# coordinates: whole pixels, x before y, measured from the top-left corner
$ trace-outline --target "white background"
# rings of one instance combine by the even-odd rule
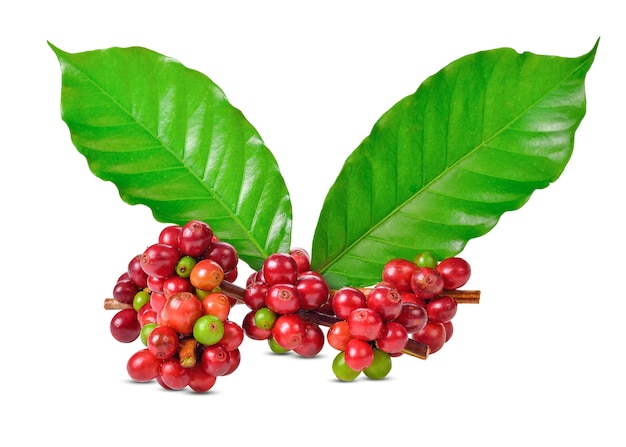
[[[568,445],[624,446],[625,352],[624,232],[624,43],[623,18],[614,1],[528,1],[508,6],[503,2],[373,2],[281,1],[179,2],[110,1],[104,2],[4,2],[0,9],[2,59],[0,66],[2,245],[0,408],[0,444],[13,446],[60,443],[67,445],[176,445],[226,443],[270,445],[438,445],[537,446]],[[407,357],[396,358],[390,377],[382,381],[337,382],[330,370],[335,351],[328,347],[315,359],[270,355],[264,342],[244,341],[240,368],[205,395],[161,390],[157,383],[134,384],[126,376],[127,357],[141,346],[117,344],[107,331],[112,313],[101,306],[129,259],[154,241],[163,225],[155,222],[146,208],[122,203],[114,186],[91,175],[84,158],[73,148],[67,127],[60,117],[60,68],[47,40],[69,53],[118,46],[143,46],[172,57],[212,78],[256,128],[278,160],[295,207],[292,243],[309,249],[321,204],[341,165],[382,113],[449,62],[472,52],[500,47],[561,56],[579,56],[590,50],[600,36],[598,53],[587,78],[588,112],[577,132],[574,153],[563,175],[547,189],[536,192],[521,210],[505,214],[492,232],[470,242],[462,254],[474,267],[469,287],[483,291],[480,305],[463,305],[455,318],[455,335],[443,349],[425,361]]]

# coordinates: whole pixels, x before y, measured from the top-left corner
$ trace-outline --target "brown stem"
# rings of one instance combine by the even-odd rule
[[[335,316],[314,311],[304,310],[300,310],[299,313],[304,319],[322,326],[329,327],[336,322],[340,320]],[[480,291],[472,290],[444,290],[443,295],[447,295],[452,297],[459,303],[472,303],[477,304],[480,300]],[[402,353],[422,359],[426,359],[430,353],[429,347],[413,340],[409,339]],[[245,289],[227,281],[223,281],[220,287],[222,293],[234,299],[240,304],[244,304],[244,295]],[[118,302],[111,298],[106,298],[104,304],[104,309],[122,309],[132,307],[132,305]],[[366,294],[372,289],[364,288],[362,289]]]
[[[220,286],[221,292],[230,297],[236,300],[241,304],[245,304],[244,297],[245,289],[241,287],[227,281],[223,281]]]
[[[457,303],[461,303],[478,304],[480,301],[480,290],[444,290],[440,295],[446,295],[451,297],[455,299]]]
[[[121,309],[132,308],[132,304],[121,303],[113,298],[106,298],[104,301],[104,309],[109,310],[117,310]]]

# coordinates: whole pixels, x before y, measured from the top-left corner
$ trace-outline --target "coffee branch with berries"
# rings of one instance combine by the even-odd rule
[[[233,373],[240,366],[240,345],[247,339],[265,341],[271,351],[315,358],[327,345],[336,351],[331,370],[339,381],[352,381],[361,376],[377,380],[389,375],[393,358],[407,355],[423,359],[437,352],[451,339],[458,303],[479,303],[480,291],[464,289],[471,275],[469,263],[460,255],[469,240],[488,234],[505,212],[517,210],[539,189],[545,188],[558,179],[572,155],[576,131],[586,113],[585,76],[593,64],[599,40],[590,51],[577,57],[543,55],[500,48],[471,53],[448,64],[383,113],[359,146],[350,153],[323,201],[309,252],[292,246],[292,203],[277,161],[257,131],[210,78],[172,58],[143,47],[119,47],[70,53],[49,43],[62,68],[61,115],[70,132],[71,141],[97,177],[114,183],[125,203],[146,205],[164,226],[156,241],[132,258],[113,286],[112,297],[105,299],[105,308],[117,310],[109,325],[113,338],[127,344],[139,339],[142,346],[127,362],[127,373],[137,382],[156,381],[166,389],[207,392],[219,377]],[[238,285],[238,266],[243,262],[255,272]],[[243,321],[233,321],[231,310],[236,304],[248,307]]]
[[[236,286],[238,258],[236,248],[218,239],[207,222],[189,221],[183,226],[171,225],[164,228],[155,243],[130,260],[127,270],[120,275],[113,288],[113,297],[104,300],[104,308],[117,310],[110,323],[111,334],[118,342],[129,343],[139,339],[144,346],[128,359],[127,372],[132,379],[139,382],[156,380],[162,387],[175,390],[189,388],[197,392],[206,392],[215,384],[217,377],[230,374],[240,365],[239,347],[245,337],[254,340],[265,340],[273,353],[292,352],[302,357],[315,357],[327,344],[337,351],[332,363],[332,373],[341,381],[354,381],[361,373],[371,379],[382,379],[391,372],[392,358],[405,354],[424,359],[441,349],[453,334],[452,322],[459,302],[479,302],[480,292],[459,290],[470,278],[471,270],[468,262],[457,256],[438,261],[431,253],[418,253],[413,260],[392,259],[382,268],[380,281],[368,288],[344,287],[333,291],[322,275],[311,269],[309,254],[302,248],[270,254],[261,268],[246,279],[245,287]],[[231,307],[238,304],[249,308],[241,324],[229,318]]]

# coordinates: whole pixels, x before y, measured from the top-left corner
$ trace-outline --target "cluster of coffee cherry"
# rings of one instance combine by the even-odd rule
[[[328,305],[330,293],[329,287],[324,278],[318,273],[310,270],[310,261],[308,253],[304,249],[294,248],[288,253],[274,253],[266,259],[261,269],[251,274],[247,281],[243,298],[246,305],[251,309],[246,315],[242,324],[245,333],[249,338],[257,340],[268,340],[271,350],[277,353],[292,351],[304,357],[313,357],[321,351],[324,345],[325,336],[319,325],[306,316],[315,315],[311,312],[324,312],[324,307]]]
[[[334,314],[341,319],[332,324],[327,333],[328,343],[339,351],[333,362],[333,371],[339,380],[350,381],[356,379],[362,371],[368,378],[379,379],[386,377],[392,368],[391,358],[405,354],[410,340],[427,347],[426,353],[431,354],[439,351],[452,335],[453,329],[451,320],[457,313],[457,300],[449,295],[468,281],[471,273],[470,265],[463,259],[455,256],[439,261],[429,253],[421,253],[412,261],[404,259],[393,259],[387,262],[383,268],[381,282],[367,290],[345,287],[338,290],[332,297],[331,304]]]
[[[243,327],[229,319],[231,307],[237,301],[221,292],[219,287],[224,279],[234,280],[237,276],[238,253],[233,246],[218,239],[206,223],[199,221],[189,221],[184,226],[174,225],[163,228],[157,242],[129,261],[128,269],[118,279],[113,291],[113,300],[123,306],[110,321],[110,332],[120,342],[129,343],[139,338],[145,346],[130,357],[127,363],[128,374],[134,381],[145,382],[155,380],[164,388],[174,390],[189,388],[197,392],[205,392],[212,388],[218,377],[230,374],[238,367],[240,360],[239,347],[244,338]]]
[[[322,275],[312,270],[310,256],[303,248],[268,255],[260,269],[249,276],[243,288],[232,284],[237,278],[238,253],[233,246],[217,238],[208,224],[193,219],[184,225],[171,225],[164,228],[155,243],[133,258],[114,286],[112,299],[118,311],[111,320],[110,331],[116,340],[127,344],[139,338],[144,346],[129,358],[126,368],[130,377],[137,382],[157,381],[164,388],[174,390],[189,388],[199,393],[212,389],[217,377],[231,374],[240,364],[240,346],[246,336],[254,340],[266,340],[274,353],[292,352],[303,357],[313,357],[321,352],[326,342],[338,351],[332,362],[333,373],[340,381],[353,381],[362,373],[370,379],[382,379],[390,373],[393,358],[407,353],[422,358],[439,350],[453,333],[452,318],[456,315],[458,299],[452,293],[467,283],[471,273],[469,264],[463,258],[451,257],[439,261],[429,253],[420,253],[413,260],[392,259],[383,266],[380,282],[368,288],[344,287],[332,291]],[[231,309],[237,303],[244,303],[249,309],[240,325],[229,318]]]
[[[413,263],[402,260],[391,260],[385,267],[383,273],[383,280],[390,282],[401,292],[403,303],[414,303],[426,310],[427,320],[423,327],[411,334],[412,339],[428,346],[430,353],[436,353],[451,338],[453,331],[452,319],[456,315],[458,302],[451,294],[466,284],[471,275],[471,267],[467,261],[459,257],[450,257],[438,262],[436,258],[429,253],[418,254]]]
[[[383,268],[381,282],[370,288],[363,289],[347,286],[332,292],[321,274],[310,270],[310,258],[303,249],[294,249],[289,253],[275,253],[267,258],[262,268],[248,278],[243,300],[251,310],[246,316],[242,325],[247,337],[258,340],[268,339],[271,350],[278,353],[293,351],[300,355],[310,357],[317,355],[323,347],[325,340],[338,351],[331,365],[335,376],[342,381],[353,381],[363,372],[367,378],[382,379],[391,371],[391,358],[406,353],[410,341],[423,347],[426,355],[438,351],[451,337],[453,328],[451,321],[457,311],[457,300],[448,294],[465,284],[469,279],[471,273],[469,264],[463,258],[453,257],[439,261],[429,253],[418,254],[413,261],[402,259],[391,259]],[[320,325],[329,326],[325,337]]]

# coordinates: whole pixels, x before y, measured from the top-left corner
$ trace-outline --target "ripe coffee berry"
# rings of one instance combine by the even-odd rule
[[[147,347],[152,354],[158,359],[164,360],[170,358],[177,352],[179,345],[179,341],[177,332],[169,326],[165,326],[159,325],[153,329],[147,339]]]
[[[225,320],[223,326],[224,324],[224,333],[220,341],[220,345],[224,347],[228,351],[232,351],[238,348],[242,343],[244,339],[244,332],[242,327],[234,321],[230,320]]]
[[[268,285],[281,284],[295,284],[298,276],[298,265],[294,257],[287,253],[275,253],[266,258],[262,269],[264,280]]]
[[[124,343],[129,343],[137,339],[140,335],[141,327],[137,315],[137,311],[132,308],[122,309],[115,314],[110,323],[110,331],[113,337],[118,341]]]
[[[158,278],[166,278],[172,275],[175,271],[176,266],[181,255],[175,247],[168,245],[156,243],[148,247],[141,256],[141,265],[146,274]]]
[[[471,273],[471,269],[469,263],[463,259],[458,257],[453,257],[442,260],[436,268],[442,277],[444,282],[444,288],[452,290],[457,289],[466,284],[470,277]]]
[[[214,241],[204,255],[205,258],[209,258],[217,262],[225,272],[231,272],[236,268],[239,260],[237,251],[236,251],[235,247],[228,243],[223,241]]]
[[[148,349],[143,349],[138,351],[131,356],[127,362],[127,371],[131,379],[138,382],[148,382],[154,380],[159,373],[161,361],[151,354]]]
[[[147,281],[147,285],[148,289],[152,292],[162,293],[163,291],[163,284],[166,278],[159,278],[152,276],[148,276]]]
[[[303,357],[307,357],[308,358],[316,356],[322,349],[324,345],[324,334],[317,324],[310,322],[306,322],[306,326],[305,337],[300,345],[293,349],[296,353]]]
[[[374,357],[374,351],[371,345],[366,341],[356,338],[352,338],[347,344],[344,354],[345,361],[347,366],[356,371],[362,371],[367,368],[372,364]]]
[[[364,308],[357,308],[351,312],[347,320],[350,332],[353,337],[363,340],[375,340],[381,336],[383,328],[383,320],[381,316],[377,311],[366,307]]]
[[[140,289],[126,276],[117,281],[113,289],[113,298],[117,301],[121,303],[128,304],[132,304],[135,295]]]
[[[445,323],[451,320],[456,315],[457,309],[457,302],[452,297],[443,295],[445,296],[439,296],[430,300],[426,307],[429,320],[438,323]]]
[[[181,233],[182,227],[178,225],[171,225],[164,228],[160,233],[158,239],[158,243],[168,245],[173,247],[178,248],[178,241],[180,233]]]
[[[177,332],[184,335],[193,333],[192,332],[195,321],[203,314],[203,309],[202,304],[195,294],[188,292],[181,292],[173,295],[168,298],[163,306],[159,311],[157,315],[157,321],[160,325],[164,325],[168,326]]]
[[[162,289],[162,293],[168,298],[173,295],[180,292],[193,292],[194,288],[189,280],[176,275],[172,275],[163,281]]]
[[[296,312],[300,307],[300,296],[298,290],[294,284],[275,284],[270,286],[265,299],[266,305],[269,309],[278,314],[288,314]]]
[[[213,232],[209,225],[204,222],[196,220],[193,220],[186,223],[182,228],[178,238],[178,248],[182,254],[194,257],[199,257],[208,249],[211,244],[213,236]]]
[[[159,373],[161,379],[168,389],[175,390],[180,390],[186,387],[189,383],[191,376],[191,370],[182,366],[178,360],[173,358],[162,361]]]
[[[231,360],[230,353],[222,345],[213,345],[205,348],[201,356],[201,366],[207,374],[215,376],[221,376],[226,374],[229,370],[231,366],[230,361]]]
[[[279,345],[285,349],[292,350],[298,347],[304,341],[306,334],[306,323],[303,318],[296,314],[280,315],[275,322],[271,331],[272,336]]]
[[[188,385],[192,390],[198,393],[203,393],[208,391],[215,385],[216,381],[216,376],[211,375],[205,372],[200,363],[198,363],[191,369],[190,373],[190,377]]]
[[[328,284],[321,276],[312,274],[305,274],[299,276],[297,280],[296,285],[300,298],[300,308],[306,310],[315,310],[319,308],[327,302],[330,292]]]
[[[431,354],[440,350],[446,341],[446,332],[444,324],[432,322],[429,321],[422,329],[412,334],[411,338],[416,341],[424,344],[428,346]]]
[[[143,269],[141,265],[141,255],[137,255],[133,257],[129,263],[127,273],[130,280],[137,288],[142,289],[147,287],[147,275]]]
[[[269,288],[269,287],[266,283],[262,282],[253,281],[247,285],[244,294],[244,302],[249,308],[253,310],[257,310],[265,306],[265,301]]]
[[[343,320],[347,320],[354,309],[366,307],[366,297],[364,293],[358,289],[351,287],[343,287],[336,291],[332,297],[331,301],[332,309],[336,316]]]
[[[385,282],[393,284],[396,289],[401,293],[408,292],[412,292],[411,283],[411,279],[413,274],[418,268],[415,263],[404,259],[394,259],[387,262],[383,268],[382,279]]]
[[[229,375],[232,373],[237,369],[240,363],[241,359],[241,354],[240,349],[236,348],[228,352],[229,356],[229,367],[226,372],[221,375],[225,376]]]
[[[398,317],[402,309],[402,301],[401,296],[396,289],[385,285],[379,285],[371,289],[370,293],[367,296],[366,302],[368,307],[378,312],[385,321],[393,320]]]
[[[395,321],[389,321],[384,324],[382,332],[376,341],[378,348],[387,353],[392,354],[398,353],[402,351],[408,342],[409,334],[402,324]]]
[[[295,259],[298,267],[298,272],[301,274],[305,272],[310,270],[311,266],[310,261],[310,255],[304,248],[295,247],[291,249],[289,254]]]
[[[412,302],[403,303],[401,312],[395,321],[403,325],[409,334],[419,331],[425,326],[428,321],[428,315],[426,309],[420,305]]]
[[[432,298],[438,295],[443,291],[444,285],[444,281],[440,274],[436,269],[428,267],[421,267],[415,271],[412,277],[411,283],[413,291],[418,298],[427,299]]]

